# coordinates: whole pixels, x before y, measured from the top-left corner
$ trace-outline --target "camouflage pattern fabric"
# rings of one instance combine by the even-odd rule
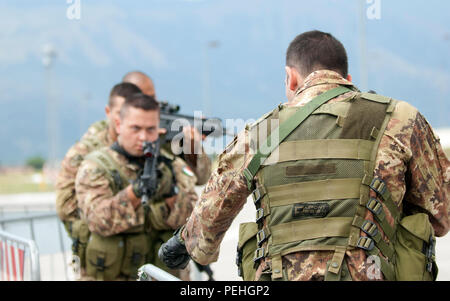
[[[109,133],[109,126],[107,120],[99,121],[91,125],[81,139],[70,148],[66,154],[61,164],[61,168],[58,175],[56,185],[56,207],[58,215],[62,221],[73,221],[78,219],[77,208],[77,201],[75,195],[75,178],[80,165],[86,155],[95,150],[105,146],[109,146],[114,142]]]
[[[207,154],[206,155],[204,151],[203,148],[201,153],[196,155],[184,156],[184,159],[189,166],[192,170],[197,178],[197,180],[196,184],[199,185],[205,185],[208,180],[211,174],[211,161]]]
[[[87,221],[89,230],[103,236],[108,236],[124,232],[133,228],[144,224],[144,210],[141,205],[135,209],[132,205],[125,190],[114,193],[110,184],[110,179],[103,168],[91,160],[84,160],[77,174],[75,183],[78,205],[82,215],[81,217]],[[150,218],[153,228],[158,230],[175,229],[182,225],[190,214],[197,197],[194,190],[195,176],[186,174],[179,171],[175,176],[179,190],[172,210],[163,202],[157,202],[151,205],[151,214]],[[119,165],[123,167],[122,171],[127,179],[135,180],[140,169],[138,165],[130,163],[124,156],[107,147],[101,150],[107,152]],[[186,168],[186,163],[177,157],[173,163],[174,170],[181,170]],[[170,188],[166,184],[159,182],[157,195],[167,193]],[[158,167],[159,171],[163,169],[162,163]]]
[[[374,174],[386,182],[393,199],[401,211],[407,213],[424,212],[428,214],[437,237],[444,236],[449,230],[450,164],[443,151],[438,138],[426,120],[417,109],[405,102],[400,101],[393,112],[378,149]],[[254,155],[250,150],[250,133],[248,127],[231,142],[220,156],[217,169],[212,174],[186,225],[183,235],[187,248],[193,259],[202,264],[208,264],[217,260],[222,240],[233,220],[243,207],[250,193],[243,172]],[[289,280],[324,280],[327,262],[333,258],[333,252],[323,251],[290,253],[281,258]],[[292,102],[284,105],[289,106],[302,106],[318,95],[340,85],[353,86],[334,71],[322,70],[310,74]],[[353,280],[368,280],[369,266],[366,253],[361,249],[346,251],[346,264]],[[261,261],[254,280],[259,280],[270,267],[270,259],[265,258]],[[353,91],[329,101],[335,102],[348,98]],[[365,218],[374,221],[372,214],[367,212]],[[393,224],[392,218],[387,214],[388,221]],[[371,197],[377,197],[375,192],[371,191]],[[267,241],[262,246],[267,246]],[[382,203],[382,199],[376,198]]]

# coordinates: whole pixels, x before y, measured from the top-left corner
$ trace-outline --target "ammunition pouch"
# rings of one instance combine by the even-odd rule
[[[104,237],[92,232],[86,251],[86,269],[87,275],[93,277],[97,280],[104,280],[109,281],[114,280],[119,277],[122,266],[122,260],[125,254],[124,239],[123,235],[116,235],[108,237]]]
[[[144,233],[137,234],[125,235],[124,242],[125,240],[125,252],[124,257],[122,263],[121,273],[130,278],[137,279],[137,274],[138,268],[146,263],[147,256],[150,248],[148,234]]]
[[[148,255],[151,247],[149,236],[145,233],[116,235],[108,237],[103,237],[93,233],[88,245],[86,255],[87,260],[86,264],[88,276],[94,277],[98,280],[115,280],[121,277],[128,279],[136,279],[138,268],[143,265],[148,261]]]
[[[403,218],[400,222],[397,229],[395,249],[396,253],[396,262],[395,266],[396,280],[405,281],[431,281],[436,280],[438,270],[435,259],[435,239],[432,227],[427,215],[423,213],[418,213]]]
[[[257,242],[258,224],[253,222],[240,224],[239,231],[239,236],[237,250],[236,263],[238,267],[238,275],[243,278],[244,281],[251,281],[255,280],[256,268],[255,270],[253,257],[257,248]]]
[[[90,236],[90,232],[87,225],[85,221],[80,219],[72,222],[64,222],[65,226],[72,239],[72,249],[73,255],[79,256],[80,263],[80,267],[83,268],[86,266],[86,250],[87,246]]]

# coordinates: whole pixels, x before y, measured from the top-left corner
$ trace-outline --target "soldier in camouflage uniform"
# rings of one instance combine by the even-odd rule
[[[87,155],[81,165],[77,174],[75,185],[81,217],[87,224],[91,234],[86,251],[86,263],[87,279],[104,280],[135,280],[137,268],[146,263],[154,261],[152,244],[154,239],[166,230],[175,229],[184,223],[191,212],[197,196],[194,190],[195,176],[181,172],[188,167],[185,162],[161,150],[158,159],[158,188],[146,206],[141,204],[142,190],[139,176],[142,172],[145,159],[142,147],[144,141],[158,141],[159,105],[152,97],[139,93],[127,98],[120,111],[120,118],[116,119],[116,126],[118,133],[118,140],[110,147],[104,147]]]
[[[255,270],[250,279],[261,280],[279,279],[288,280],[380,280],[411,279],[387,272],[386,266],[399,265],[403,234],[409,217],[424,216],[430,228],[414,256],[431,261],[426,271],[435,273],[431,260],[434,255],[432,249],[432,233],[439,237],[444,236],[449,230],[449,198],[450,164],[443,151],[438,138],[421,113],[408,103],[370,94],[361,94],[352,83],[347,71],[347,57],[343,45],[329,34],[315,31],[301,34],[293,40],[288,49],[286,59],[286,91],[288,102],[279,107],[280,117],[283,110],[306,110],[312,101],[321,95],[327,95],[329,101],[318,110],[324,112],[331,108],[338,108],[332,113],[339,116],[336,120],[335,130],[340,132],[349,118],[362,118],[341,109],[362,101],[363,97],[376,100],[377,105],[387,106],[384,122],[385,130],[380,127],[371,130],[370,135],[379,139],[379,146],[370,155],[373,165],[373,175],[367,174],[367,178],[376,180],[384,185],[383,190],[370,181],[359,181],[355,187],[357,195],[355,201],[361,201],[361,215],[352,219],[338,217],[327,218],[326,214],[334,213],[325,202],[326,198],[311,198],[317,202],[308,202],[310,210],[301,210],[305,197],[329,193],[337,167],[332,165],[322,165],[321,173],[329,176],[319,175],[326,181],[312,190],[300,189],[282,202],[300,202],[282,215],[275,215],[284,204],[280,202],[280,196],[289,192],[290,184],[277,186],[283,188],[274,191],[277,187],[261,185],[261,180],[272,181],[271,177],[263,177],[260,168],[256,174],[249,172],[255,154],[252,130],[261,122],[269,119],[273,113],[266,115],[253,125],[249,126],[234,139],[219,157],[219,162],[186,224],[159,251],[160,258],[171,268],[183,267],[190,257],[203,265],[217,260],[220,245],[225,233],[246,202],[248,196],[252,193],[258,208],[257,215],[259,231],[254,240],[259,243],[252,266]],[[336,240],[354,233],[342,247],[314,246],[321,237],[320,232],[325,232],[327,237],[339,229],[332,227],[322,227],[321,220],[340,222],[344,220],[357,226],[362,219],[371,229],[356,227],[334,235]],[[280,163],[269,156],[263,163],[263,170],[288,165],[284,173],[277,176],[286,180],[319,177],[317,168],[308,170],[306,165],[291,166],[287,163]],[[273,153],[279,151],[279,157],[299,155],[314,157],[319,153],[336,154],[336,149],[311,149],[299,147],[283,155],[282,144]],[[268,221],[298,218],[280,233],[275,226],[269,227]],[[285,249],[273,257],[275,239],[291,242],[291,249]],[[373,254],[379,256],[382,273],[373,273]],[[370,121],[373,112],[365,110],[357,113]],[[314,117],[330,118],[316,112],[305,119],[305,124]],[[345,195],[351,187],[336,188],[337,193]],[[305,135],[300,124],[293,132],[297,135]],[[316,226],[306,230],[294,227],[307,224]],[[333,97],[329,93],[336,89],[345,91]],[[397,239],[388,233],[389,229],[397,229]],[[397,256],[387,255],[394,245]],[[431,279],[418,275],[414,280]],[[332,207],[349,197],[341,197]],[[320,123],[308,135],[320,129]],[[324,138],[332,137],[334,133],[327,133]],[[376,210],[368,204],[378,204]],[[417,232],[425,231],[421,224]],[[306,145],[312,141],[298,141]],[[387,252],[375,253],[381,248]],[[303,237],[296,241],[291,237]],[[395,211],[402,219],[394,216]],[[396,240],[391,242],[388,237]],[[408,263],[402,266],[408,268]]]
[[[190,169],[194,172],[197,179],[196,185],[204,185],[207,181],[211,173],[211,161],[201,146],[201,139],[204,139],[205,137],[200,136],[196,129],[192,127],[185,127],[183,130],[185,137],[184,139],[191,139],[191,145],[199,145],[197,149],[202,150],[197,154],[192,151],[190,154],[181,154],[180,157],[189,165]],[[153,82],[149,76],[142,72],[138,71],[133,71],[128,73],[123,77],[122,81],[132,83],[139,87],[143,93],[152,96],[156,98],[155,88]],[[162,147],[168,151],[171,152],[170,143]]]
[[[59,217],[64,223],[66,229],[70,237],[73,237],[72,232],[72,223],[80,219],[77,210],[77,202],[75,194],[75,180],[76,174],[81,163],[86,155],[95,150],[103,147],[112,145],[117,140],[117,133],[113,124],[114,118],[118,118],[121,107],[127,96],[141,92],[139,88],[133,84],[129,83],[121,83],[114,86],[110,93],[108,105],[105,108],[107,119],[93,123],[79,141],[70,148],[62,162],[56,184],[56,207]]]

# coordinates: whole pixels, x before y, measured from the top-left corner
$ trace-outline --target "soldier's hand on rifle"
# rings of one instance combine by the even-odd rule
[[[187,251],[185,246],[184,241],[181,236],[182,230],[184,226],[176,230],[173,237],[166,242],[162,244],[158,252],[158,255],[160,259],[168,268],[173,269],[184,269],[187,265],[189,263],[190,257]]]
[[[141,198],[143,195],[145,191],[145,182],[140,178],[142,177],[138,177],[136,180],[132,181],[131,186],[132,184],[132,190],[135,195],[137,198]]]

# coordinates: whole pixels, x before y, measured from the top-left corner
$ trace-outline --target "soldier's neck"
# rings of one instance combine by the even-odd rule
[[[145,161],[144,157],[139,157],[129,154],[120,144],[118,140],[111,145],[111,149],[115,151],[125,157],[131,163],[133,163],[139,165],[143,165],[144,159]]]

